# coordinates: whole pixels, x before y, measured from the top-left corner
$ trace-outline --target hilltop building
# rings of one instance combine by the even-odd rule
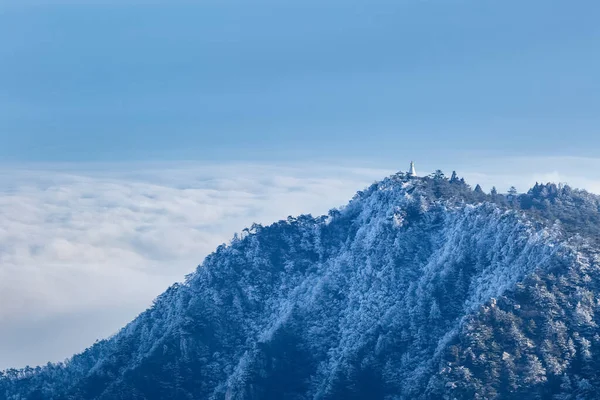
[[[408,171],[408,176],[412,177],[416,177],[416,172],[415,165],[413,161],[411,161],[410,166],[409,173]]]

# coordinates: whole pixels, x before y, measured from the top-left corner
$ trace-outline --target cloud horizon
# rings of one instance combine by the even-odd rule
[[[228,242],[235,234],[254,223],[269,224],[292,215],[307,214],[320,215],[332,208],[344,205],[356,192],[394,172],[388,168],[361,168],[339,165],[204,164],[175,162],[165,163],[87,165],[83,164],[1,166],[0,173],[0,299],[5,306],[0,311],[0,369],[58,361],[83,350],[97,340],[111,335],[150,305],[152,300],[173,283],[180,281],[220,244]],[[600,168],[600,159],[564,158],[506,159],[488,163],[486,168],[475,165],[463,167],[463,175],[471,185],[479,183],[488,191],[495,184],[501,192],[513,185],[524,191],[536,181],[574,181],[575,185],[600,194],[600,176],[593,176]],[[418,174],[425,175],[430,166],[417,164]],[[32,332],[42,333],[42,340],[34,341]]]

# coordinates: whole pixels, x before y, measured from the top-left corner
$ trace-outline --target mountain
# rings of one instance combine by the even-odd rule
[[[439,173],[420,179],[399,172],[356,194],[349,204],[322,217],[303,215],[266,226],[255,225],[216,250],[181,284],[176,284],[156,299],[153,305],[113,337],[97,343],[65,363],[2,372],[0,395],[7,399],[228,399],[591,399],[600,398],[600,266],[600,196],[554,184],[537,185],[525,194],[484,194],[479,186],[474,190],[454,175],[451,180]]]

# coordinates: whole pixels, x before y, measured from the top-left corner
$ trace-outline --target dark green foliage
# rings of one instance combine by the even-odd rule
[[[438,171],[431,177],[423,178],[425,189],[430,195],[441,200],[449,201],[455,204],[462,202],[473,203],[488,201],[503,207],[527,211],[530,216],[549,225],[559,222],[567,235],[581,235],[591,240],[600,242],[600,197],[582,190],[572,189],[569,185],[544,184],[537,184],[526,193],[518,194],[516,188],[511,187],[507,195],[502,195],[493,187],[489,195],[485,194],[478,184],[472,191],[462,178],[455,177],[449,180],[445,179],[442,171]]]
[[[440,375],[431,380],[430,395],[434,397],[441,387],[452,389],[443,391],[450,397],[465,398],[477,393],[486,399],[521,399],[525,398],[556,399],[596,399],[600,381],[600,359],[595,355],[600,354],[600,333],[594,317],[600,310],[596,295],[600,290],[600,274],[598,266],[592,260],[597,254],[596,250],[588,249],[591,258],[579,263],[571,263],[550,273],[534,273],[498,300],[493,300],[468,319],[454,343],[450,345],[440,363]]]
[[[456,183],[460,181],[460,179],[459,179],[457,174],[455,170],[454,172],[453,170],[452,175],[450,179],[450,183]]]
[[[518,199],[518,205],[521,209],[526,210],[534,215],[542,218],[550,223],[559,221],[567,235],[580,235],[597,242],[600,237],[600,198],[585,191],[573,189],[567,185],[560,186],[550,183],[545,185],[537,184],[525,194],[520,195]]]
[[[600,312],[600,256],[597,249],[600,232],[600,197],[565,186],[537,184],[526,193],[499,194],[494,187],[488,195],[477,184],[474,190],[454,172],[449,180],[440,170],[423,179],[397,174],[358,193],[346,207],[330,211],[327,217],[298,216],[265,227],[256,224],[206,258],[198,270],[157,298],[153,305],[113,338],[98,343],[65,363],[2,372],[0,376],[0,399],[94,400],[299,399],[523,399],[582,400],[600,397],[600,330],[597,318]]]

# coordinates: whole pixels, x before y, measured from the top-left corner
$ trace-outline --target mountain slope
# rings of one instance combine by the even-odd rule
[[[173,286],[156,300],[154,305],[112,338],[98,343],[67,363],[20,371],[6,371],[0,385],[7,399],[349,399],[477,398],[547,398],[571,394],[590,399],[599,388],[597,355],[600,350],[600,332],[594,319],[598,308],[599,273],[595,239],[598,228],[598,197],[552,185],[537,185],[526,195],[508,197],[471,190],[463,181],[441,177],[412,178],[399,173],[359,192],[347,206],[324,217],[299,216],[266,227],[255,226],[209,256],[183,284]]]

